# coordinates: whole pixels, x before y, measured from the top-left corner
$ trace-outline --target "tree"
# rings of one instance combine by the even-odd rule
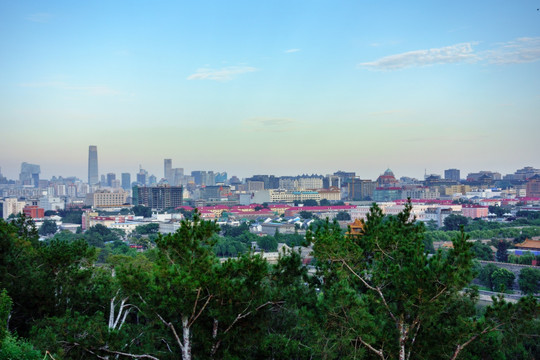
[[[476,240],[478,241],[475,241],[471,249],[474,254],[475,257],[481,260],[492,261],[494,257],[493,252],[490,246],[486,244],[485,244],[480,240]]]
[[[225,343],[236,337],[247,338],[261,331],[251,331],[254,325],[261,323],[247,321],[271,305],[264,295],[266,282],[262,279],[267,275],[267,263],[261,257],[245,254],[238,259],[226,261],[222,266],[212,250],[216,240],[215,235],[220,228],[213,222],[203,221],[196,211],[192,222],[183,221],[179,230],[173,234],[159,235],[156,242],[158,251],[154,268],[150,271],[130,266],[119,269],[118,276],[131,297],[140,299],[139,309],[151,319],[155,319],[168,334],[161,337],[172,357],[179,352],[184,360],[190,360],[194,353],[201,357],[214,357]],[[228,343],[228,351],[235,344]]]
[[[259,247],[264,250],[267,251],[271,252],[273,251],[277,251],[278,241],[274,238],[276,237],[268,236],[263,236],[259,238],[257,242]]]
[[[135,228],[135,232],[142,235],[157,234],[159,231],[159,224],[157,223],[148,223],[150,224],[140,225]]]
[[[331,202],[327,199],[321,199],[320,202],[320,206],[330,206],[331,204]]]
[[[453,240],[453,248],[446,253],[439,251],[430,257],[425,251],[423,241],[424,225],[410,220],[412,205],[408,202],[403,212],[395,216],[384,217],[381,209],[374,205],[369,213],[363,234],[357,236],[343,235],[337,225],[327,224],[308,236],[313,243],[314,253],[324,282],[323,293],[334,288],[338,292],[328,299],[342,304],[334,309],[336,316],[326,323],[339,323],[343,336],[339,339],[355,345],[349,351],[358,351],[359,347],[375,357],[405,359],[428,357],[431,350],[429,344],[433,339],[434,333],[446,333],[443,337],[437,339],[441,353],[457,351],[460,341],[458,334],[446,332],[439,326],[445,319],[448,309],[464,299],[460,292],[470,281],[473,275],[471,245],[464,234]]]
[[[492,264],[487,264],[481,268],[478,275],[478,279],[487,287],[491,290],[495,289],[494,288],[492,280],[492,275],[498,268],[496,265]]]
[[[298,215],[303,219],[309,219],[313,218],[313,214],[312,212],[304,211],[300,211]]]
[[[142,216],[146,218],[150,217],[152,216],[152,212],[150,208],[142,205],[137,205],[133,207],[132,210],[135,216]]]
[[[461,215],[451,214],[444,219],[444,226],[445,230],[450,231],[458,231],[460,230],[462,226],[466,226],[468,223],[468,218],[464,216]]]
[[[308,199],[303,201],[304,206],[317,206],[319,205],[317,201],[312,199]]]
[[[512,289],[515,276],[512,272],[504,268],[499,268],[493,272],[491,276],[491,280],[493,285],[493,289],[496,291],[502,292],[506,289]]]
[[[504,240],[500,240],[497,244],[496,260],[500,262],[507,262],[508,258],[508,248],[510,247],[510,243]]]
[[[51,220],[45,220],[39,230],[39,234],[43,236],[52,235],[56,233],[58,229],[55,221]]]
[[[344,211],[341,211],[336,214],[336,220],[345,221],[350,221],[351,219],[351,217],[349,213]]]
[[[94,225],[96,226],[91,227],[84,233],[84,237],[88,243],[92,246],[100,248],[104,247],[106,242],[113,242],[121,239],[120,238],[119,233],[108,228],[101,224]]]
[[[522,291],[527,294],[534,294],[540,292],[540,269],[534,268],[530,268],[526,267],[520,271],[518,283],[521,290]]]
[[[489,206],[488,210],[490,214],[491,213],[494,214],[498,217],[503,217],[504,214],[508,212],[508,210],[499,206]]]

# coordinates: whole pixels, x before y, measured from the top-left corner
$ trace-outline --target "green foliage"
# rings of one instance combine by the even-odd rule
[[[407,204],[403,212],[396,216],[385,216],[375,204],[368,217],[363,234],[356,236],[344,236],[338,227],[328,223],[307,237],[313,241],[314,251],[320,273],[324,280],[322,289],[325,305],[331,315],[324,323],[339,333],[339,338],[325,338],[324,342],[329,342],[340,351],[337,357],[359,355],[359,351],[391,358],[397,358],[400,350],[413,352],[412,358],[430,357],[429,334],[442,332],[438,325],[450,306],[461,298],[460,291],[471,280],[473,275],[471,245],[464,234],[453,240],[453,248],[446,253],[440,251],[430,257],[425,251],[423,238],[424,226],[410,221],[411,204]],[[448,350],[455,346],[456,334],[447,334],[439,342],[439,349]],[[408,329],[405,336],[399,329]],[[325,345],[320,351],[330,351]],[[424,345],[414,345],[415,341]]]
[[[320,206],[331,206],[331,202],[329,200],[325,199],[321,199],[319,203]]]
[[[100,248],[104,247],[106,242],[112,242],[120,240],[120,236],[119,236],[118,232],[112,230],[100,224],[98,224],[92,227],[91,227],[84,233],[84,237],[89,245]]]
[[[500,240],[497,244],[496,260],[500,262],[507,262],[508,258],[508,250],[510,247],[510,243],[504,240]]]
[[[508,255],[508,262],[518,264],[528,265],[532,265],[532,262],[535,258],[534,254],[530,251],[526,251],[526,252],[519,256],[511,254]]]
[[[18,338],[10,334],[9,334],[0,341],[0,360],[35,360],[42,359],[42,353],[34,348],[32,344],[27,341],[23,339]]]
[[[78,210],[59,210],[57,214],[62,217],[62,222],[65,223],[78,224],[82,224],[82,216],[83,212]]]
[[[491,290],[495,289],[494,288],[494,285],[492,281],[492,275],[498,268],[496,265],[492,264],[487,264],[481,268],[478,275],[478,278],[482,284],[483,284]]]
[[[246,231],[236,233],[236,237],[219,235],[216,223],[203,221],[196,212],[192,222],[184,221],[176,234],[158,235],[155,248],[137,254],[120,240],[108,242],[101,250],[102,264],[95,266],[96,250],[79,235],[61,232],[46,242],[40,242],[30,220],[18,217],[11,224],[0,219],[0,282],[3,289],[0,294],[0,359],[42,359],[44,354],[35,349],[50,350],[55,359],[111,358],[208,359],[243,359],[262,358],[285,359],[324,359],[381,358],[375,351],[390,359],[399,357],[400,350],[417,359],[449,358],[459,350],[458,359],[540,359],[538,304],[534,298],[527,296],[514,305],[495,298],[492,306],[481,308],[474,306],[479,294],[476,289],[464,290],[471,278],[474,246],[463,233],[453,239],[453,249],[428,256],[425,243],[425,226],[410,220],[409,204],[403,213],[396,216],[384,216],[376,206],[372,209],[363,233],[358,236],[346,235],[336,222],[319,221],[307,237],[313,244],[318,267],[316,276],[309,276],[298,253],[281,255],[276,266],[269,266],[263,258],[249,251],[250,243],[261,239]],[[508,275],[489,264],[480,270],[480,277],[488,278],[491,286],[509,285]],[[296,244],[304,240],[300,234],[275,234],[266,240]],[[101,239],[119,235],[96,226],[89,233]],[[526,280],[538,286],[538,273],[521,272],[520,283]],[[221,263],[215,254],[221,251],[236,257]],[[5,325],[10,314],[10,333]]]
[[[157,234],[159,231],[159,224],[157,223],[148,223],[150,224],[140,225],[135,228],[135,232],[138,234],[142,235]]]
[[[135,216],[142,216],[146,218],[150,217],[152,216],[152,212],[150,208],[142,205],[137,205],[133,207],[132,210]]]
[[[536,268],[530,268],[526,267],[521,270],[519,276],[518,285],[519,283],[520,290],[527,294],[534,294],[540,292],[540,269]]]
[[[43,236],[52,235],[56,233],[58,229],[55,221],[51,220],[45,220],[39,229],[39,234]]]
[[[491,280],[493,287],[495,291],[503,292],[507,289],[513,289],[513,283],[515,279],[515,275],[510,271],[504,268],[497,268],[491,275]]]
[[[510,209],[498,206],[489,206],[488,210],[490,214],[491,213],[494,214],[498,217],[503,217],[504,214],[508,212],[509,212]]]
[[[257,241],[257,245],[262,249],[268,252],[269,252],[277,251],[278,242],[275,237],[269,236],[260,236]]]
[[[476,258],[480,260],[493,261],[494,257],[493,251],[489,245],[482,243],[482,241],[478,240],[476,241],[475,241],[471,249],[475,257]]]
[[[312,219],[314,215],[313,214],[312,212],[304,211],[300,211],[298,215],[301,217],[299,218],[306,219]]]
[[[302,202],[304,206],[317,206],[319,205],[317,201],[312,199],[307,199]]]
[[[528,219],[529,220],[536,220],[540,219],[540,212],[538,211],[523,211],[521,210],[516,213],[517,218],[518,217],[524,217]]]
[[[336,220],[341,221],[350,221],[351,219],[351,217],[349,213],[344,211],[340,211],[336,216]]]
[[[4,288],[0,293],[0,343],[2,343],[5,337],[9,334],[8,327],[8,321],[9,317],[12,307],[12,299],[8,296],[7,292]]]
[[[244,222],[238,226],[233,226],[225,224],[226,225],[221,225],[221,232],[223,236],[230,237],[238,237],[246,232],[249,232],[249,224],[248,224]]]
[[[461,215],[451,214],[444,219],[444,226],[445,230],[450,231],[458,231],[460,230],[462,226],[466,226],[468,223],[468,218]]]

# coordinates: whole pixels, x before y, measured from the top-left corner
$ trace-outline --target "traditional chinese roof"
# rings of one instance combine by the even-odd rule
[[[540,240],[537,240],[527,239],[522,243],[521,243],[514,245],[518,248],[523,249],[540,250]]]

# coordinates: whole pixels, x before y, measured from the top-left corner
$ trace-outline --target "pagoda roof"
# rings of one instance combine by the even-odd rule
[[[514,245],[518,248],[523,249],[527,249],[540,250],[540,240],[537,240],[527,239],[522,243],[521,243]]]

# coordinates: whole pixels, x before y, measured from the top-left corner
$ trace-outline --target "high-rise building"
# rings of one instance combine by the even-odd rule
[[[117,179],[116,178],[116,174],[114,173],[108,173],[107,176],[107,186],[112,187],[113,185],[113,180]]]
[[[175,186],[183,184],[184,178],[184,169],[182,168],[175,168],[171,170],[171,180],[170,178],[169,183],[171,186]]]
[[[164,179],[166,179],[169,184],[171,183],[172,179],[171,173],[172,167],[172,159],[164,159]]]
[[[40,167],[39,165],[31,164],[24,162],[21,165],[21,171],[19,177],[20,180],[23,185],[34,185],[35,187],[39,186],[39,181]]]
[[[16,198],[7,198],[3,200],[3,218],[6,219],[11,215],[17,215],[22,212],[23,212],[24,207],[26,206],[26,202],[22,201],[20,201]]]
[[[97,146],[89,146],[88,169],[88,184],[91,185],[99,184],[98,167]]]
[[[143,205],[151,208],[155,210],[160,210],[182,206],[183,194],[183,187],[181,186],[157,185],[159,186],[137,186],[133,188],[133,205]]]
[[[124,190],[130,190],[131,188],[131,177],[130,173],[122,173],[121,176],[121,185]]]
[[[141,185],[147,185],[148,181],[148,172],[140,167],[139,173],[136,174],[136,178],[138,183]]]
[[[444,171],[444,177],[447,181],[448,180],[460,181],[460,170],[458,169],[448,169]]]

